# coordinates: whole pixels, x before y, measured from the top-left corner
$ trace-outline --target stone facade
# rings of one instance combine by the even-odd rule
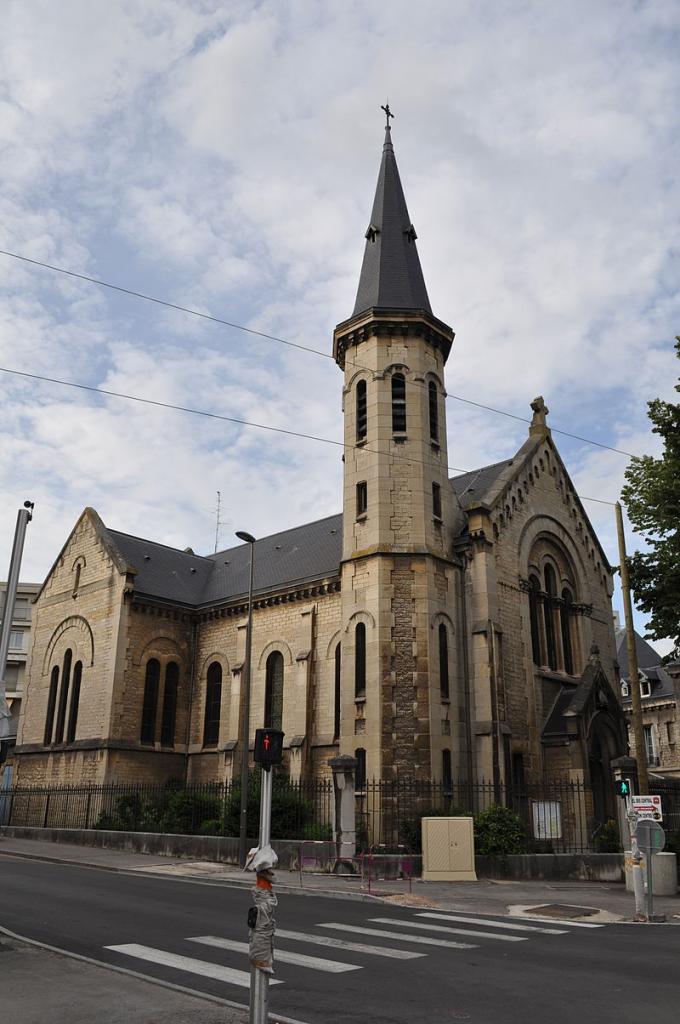
[[[205,558],[108,530],[91,508],[82,514],[37,598],[29,674],[16,753],[19,782],[219,780],[238,774],[242,752],[247,616],[247,557],[254,552],[256,570],[251,659],[250,747],[257,727],[279,722],[285,733],[285,767],[293,779],[330,777],[329,759],[336,755],[356,757],[359,777],[420,781],[489,780],[500,788],[557,775],[591,783],[601,794],[594,816],[605,819],[608,761],[626,751],[611,611],[612,573],[552,440],[542,399],[536,399],[528,440],[510,460],[449,480],[444,371],[454,332],[431,313],[388,131],[355,311],[334,333],[334,356],[344,375],[343,410],[345,438],[343,514]]]

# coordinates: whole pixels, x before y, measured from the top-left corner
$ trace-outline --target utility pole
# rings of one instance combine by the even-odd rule
[[[9,736],[11,714],[6,698],[5,675],[11,628],[27,524],[31,521],[34,503],[27,499],[22,509],[18,510],[12,551],[8,575],[3,618],[0,630],[0,742]]]
[[[642,719],[638,664],[635,643],[632,602],[631,598],[622,510],[620,502],[615,505],[619,551],[621,586],[622,590],[626,633],[629,678],[631,691],[633,729],[635,741],[635,748],[638,771],[638,785],[641,795],[649,795],[649,789],[647,760]]]

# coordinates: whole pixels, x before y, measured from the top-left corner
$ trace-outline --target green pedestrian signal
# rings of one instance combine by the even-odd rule
[[[626,779],[620,779],[615,781],[615,792],[621,797],[625,798],[631,795],[631,789],[630,780]]]

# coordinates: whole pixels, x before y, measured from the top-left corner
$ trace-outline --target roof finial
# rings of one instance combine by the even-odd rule
[[[390,118],[394,119],[395,115],[391,112],[388,99],[385,105],[381,105],[381,109],[385,112],[386,118],[386,129],[390,129]]]
[[[544,437],[550,435],[550,430],[547,424],[547,416],[549,411],[542,396],[538,396],[530,404],[533,414],[529,432],[530,436],[537,436]]]

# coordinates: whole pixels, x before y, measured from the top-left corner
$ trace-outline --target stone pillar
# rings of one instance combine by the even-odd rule
[[[355,801],[355,774],[358,762],[353,756],[341,755],[330,759],[328,763],[333,773],[334,797],[334,837],[336,845],[336,863],[335,870],[342,869],[343,864],[348,868],[353,869],[351,858],[356,855]]]
[[[632,792],[634,795],[638,790],[638,775],[636,758],[624,756],[610,761],[612,773],[612,785],[622,779],[630,779]],[[627,801],[623,798],[617,796],[617,814],[622,845],[624,851],[630,850],[631,844],[631,839],[627,813]]]

